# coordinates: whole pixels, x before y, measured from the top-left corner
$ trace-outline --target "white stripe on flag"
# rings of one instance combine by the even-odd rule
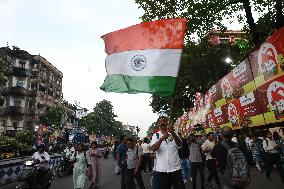
[[[119,74],[131,76],[168,76],[177,77],[180,60],[182,49],[146,49],[148,50],[127,51],[111,54],[106,57],[106,69],[108,75],[115,74]]]

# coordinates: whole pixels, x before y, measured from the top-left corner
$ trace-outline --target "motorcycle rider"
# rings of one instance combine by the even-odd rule
[[[45,150],[45,145],[43,144],[41,144],[37,146],[38,151],[33,154],[32,159],[38,162],[39,163],[46,163],[50,160],[50,156],[49,155]]]
[[[33,159],[35,163],[37,163],[39,167],[37,173],[37,180],[39,181],[43,178],[44,174],[49,167],[48,162],[50,160],[50,156],[49,155],[45,150],[45,145],[43,144],[39,144],[37,147],[38,151],[33,154],[32,159]]]
[[[73,147],[71,143],[68,143],[66,149],[64,151],[64,155],[68,158],[66,159],[70,159],[71,158],[73,153],[75,152],[75,148]]]

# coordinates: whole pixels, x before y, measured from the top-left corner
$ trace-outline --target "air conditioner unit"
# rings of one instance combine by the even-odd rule
[[[24,81],[17,81],[17,82],[16,86],[19,87],[24,87],[24,83],[25,85]]]

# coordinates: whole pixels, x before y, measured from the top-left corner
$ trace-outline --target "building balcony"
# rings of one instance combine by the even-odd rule
[[[36,89],[32,89],[29,94],[31,98],[32,97],[36,97],[37,93],[37,90]]]
[[[26,96],[27,94],[27,89],[23,87],[12,87],[10,90],[10,94],[17,95]]]
[[[5,101],[5,97],[4,97],[0,95],[0,106],[3,106]]]
[[[39,76],[38,71],[33,70],[31,75],[32,79],[34,79],[38,78],[38,74]]]
[[[21,115],[25,114],[25,109],[23,107],[17,106],[9,106],[8,109],[7,114],[16,115]]]
[[[2,107],[0,107],[0,116],[1,116],[6,113],[6,108]]]
[[[35,111],[36,113],[35,108],[30,108],[29,110],[28,108],[28,112],[27,110],[28,115],[35,115]]]
[[[29,75],[29,71],[27,69],[20,67],[13,67],[12,70],[11,74],[19,77],[28,77]]]

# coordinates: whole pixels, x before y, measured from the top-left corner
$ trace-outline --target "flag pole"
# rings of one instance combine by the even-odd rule
[[[180,64],[178,70],[174,88],[173,93],[173,95],[171,99],[170,114],[170,116],[169,125],[172,126],[174,121],[174,117],[175,105],[174,107],[175,103],[175,98],[176,92],[177,86],[176,88],[178,81],[178,80],[180,69],[182,63],[181,59],[182,61],[182,53],[181,55]]]
[[[168,125],[172,126],[174,120],[173,117],[175,106],[174,108],[175,100],[175,90],[177,89],[175,89],[172,97],[171,100],[170,115],[170,124]]]

